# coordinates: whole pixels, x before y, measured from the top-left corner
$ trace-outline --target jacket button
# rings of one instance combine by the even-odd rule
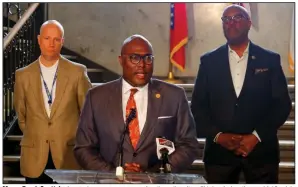
[[[53,124],[51,123],[50,121],[48,124],[49,126]]]
[[[48,140],[46,140],[46,143],[48,143]]]
[[[137,153],[133,153],[133,157],[136,157],[137,155]]]

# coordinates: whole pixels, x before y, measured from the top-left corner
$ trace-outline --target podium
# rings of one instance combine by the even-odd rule
[[[206,180],[201,176],[196,174],[181,174],[169,173],[165,174],[159,173],[126,173],[123,181],[119,180],[116,176],[114,172],[89,171],[83,170],[45,170],[45,174],[52,178],[56,182],[60,184],[66,183],[68,184],[72,183],[72,184],[76,183],[91,184],[91,183],[96,184],[119,184],[123,183],[130,184],[207,184]]]

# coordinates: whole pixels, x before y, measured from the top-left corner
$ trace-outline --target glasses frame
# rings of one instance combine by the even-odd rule
[[[149,65],[153,64],[154,60],[154,55],[150,54],[143,55],[135,54],[122,54],[122,56],[128,56],[131,63],[137,65],[139,64],[142,59],[145,64]],[[136,56],[140,57],[139,61],[136,63],[133,62],[132,57],[135,56]],[[146,57],[152,57],[152,59],[151,63],[147,63],[145,60]]]
[[[231,21],[238,22],[236,23],[240,22],[240,21],[245,19],[248,20],[248,18],[241,14],[237,14],[233,16],[225,16],[221,17],[222,22],[225,23],[230,23]]]

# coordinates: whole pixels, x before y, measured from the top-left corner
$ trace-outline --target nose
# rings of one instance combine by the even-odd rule
[[[141,58],[138,64],[136,64],[140,67],[145,67],[145,63],[144,58]]]
[[[54,40],[52,38],[50,41],[50,46],[53,47],[54,45]]]
[[[236,22],[234,21],[236,20],[232,19],[228,21],[228,25],[232,25]]]

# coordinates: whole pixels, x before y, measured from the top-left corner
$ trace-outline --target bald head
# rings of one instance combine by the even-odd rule
[[[134,41],[138,40],[142,42],[146,43],[151,50],[152,53],[153,49],[151,44],[145,37],[141,35],[136,34],[134,35],[133,35],[124,40],[124,41],[121,48],[121,54],[124,54],[126,50],[130,43],[132,43]]]
[[[44,29],[45,28],[49,26],[53,26],[58,28],[61,32],[61,35],[63,39],[64,37],[64,29],[63,27],[58,21],[54,20],[49,20],[45,22],[44,22],[40,28],[40,33],[41,35]]]
[[[248,9],[246,9],[242,6],[234,4],[229,6],[228,6],[224,9],[222,17],[223,16],[224,16],[226,12],[230,11],[231,9],[235,9],[241,12],[242,15],[249,20],[250,20],[250,16],[247,10]]]

